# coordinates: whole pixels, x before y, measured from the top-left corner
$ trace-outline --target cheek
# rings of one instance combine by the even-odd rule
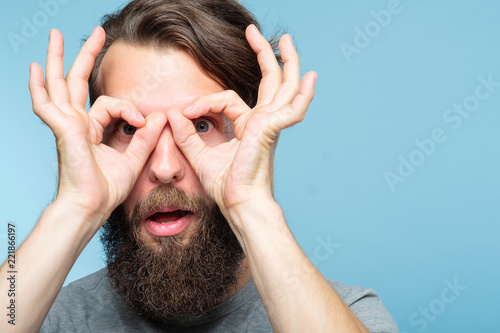
[[[237,136],[235,134],[234,123],[232,122],[224,116],[223,123],[223,127],[222,132],[226,139],[226,141],[229,141]]]
[[[104,144],[117,151],[121,153],[124,153],[127,148],[129,144],[129,142],[124,142],[116,139],[114,136],[110,135],[104,135],[102,142]]]
[[[128,218],[130,219],[133,211],[138,202],[135,197],[134,190],[134,188],[132,191],[122,204],[123,207]]]
[[[211,133],[206,135],[201,136],[202,140],[210,147],[216,147],[216,146],[229,141],[235,137],[234,131],[231,126],[230,128],[224,128],[221,130],[215,130]]]
[[[146,168],[144,168],[139,175],[138,179],[134,185],[127,198],[123,202],[122,204],[126,212],[129,217],[134,209],[140,202],[146,198],[150,190],[152,189],[151,186],[148,186]]]
[[[229,141],[235,138],[236,138],[236,136],[234,132],[234,129],[231,127],[230,131],[229,131],[224,134],[226,141]]]

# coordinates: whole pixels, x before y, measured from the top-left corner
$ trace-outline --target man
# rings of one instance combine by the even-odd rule
[[[329,282],[318,272],[297,244],[272,193],[273,157],[280,131],[302,120],[313,97],[316,74],[311,71],[300,80],[299,60],[290,36],[286,35],[279,40],[280,58],[260,33],[252,14],[232,0],[137,0],[107,18],[102,28],[97,27],[84,45],[68,74],[64,79],[62,35],[56,30],[50,32],[45,81],[40,65],[31,64],[30,87],[34,111],[55,133],[59,160],[59,180],[57,197],[45,211],[31,234],[17,252],[19,277],[18,318],[15,329],[23,331],[64,332],[243,332],[335,332],[398,331],[393,320],[372,290]],[[107,255],[107,267],[60,290],[69,270],[87,243],[103,225],[102,237]],[[89,87],[92,106],[89,112],[84,111]],[[13,328],[2,321],[2,331]],[[4,263],[2,277],[8,269]]]

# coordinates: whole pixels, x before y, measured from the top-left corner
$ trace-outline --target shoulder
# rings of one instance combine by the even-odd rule
[[[69,305],[73,310],[75,306],[83,307],[105,303],[109,300],[111,294],[105,268],[98,271],[73,282],[62,288],[57,297],[53,307],[56,309],[60,307],[67,309]]]
[[[130,327],[125,331],[130,332],[141,331],[150,332],[150,326],[140,318],[120,300],[118,295],[114,293],[109,283],[105,269],[100,270],[81,279],[77,280],[62,288],[57,297],[39,332],[115,332],[117,327]]]
[[[332,287],[356,316],[370,332],[397,332],[399,331],[394,320],[375,291],[370,288],[365,288],[361,286],[349,286],[333,280],[328,280],[328,281]]]
[[[41,332],[49,331],[55,329],[59,329],[63,327],[69,331],[75,331],[79,321],[77,316],[83,317],[90,313],[97,311],[96,307],[101,307],[103,297],[106,298],[107,289],[107,278],[105,268],[73,282],[61,289],[48,314],[42,327]]]
[[[61,293],[70,293],[79,290],[91,293],[103,288],[107,283],[107,277],[105,268],[102,269],[84,277],[73,282],[69,284],[61,289]]]
[[[328,280],[329,283],[336,292],[343,300],[349,307],[361,299],[368,297],[368,298],[373,297],[378,298],[377,293],[373,289],[369,288],[365,288],[361,286],[350,286],[334,280]]]

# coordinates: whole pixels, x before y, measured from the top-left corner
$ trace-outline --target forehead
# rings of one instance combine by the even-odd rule
[[[174,107],[184,109],[197,98],[203,95],[224,91],[223,87],[202,72],[191,55],[180,49],[171,49],[159,51],[149,47],[133,46],[123,42],[115,42],[108,50],[103,60],[99,75],[101,83],[103,94],[112,97],[129,100],[135,103],[146,116],[149,112],[165,110]]]

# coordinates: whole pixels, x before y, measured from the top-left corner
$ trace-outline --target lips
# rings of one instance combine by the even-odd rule
[[[156,236],[161,237],[174,236],[179,234],[185,230],[195,216],[193,212],[181,209],[165,208],[159,211],[153,212],[146,217],[143,221],[143,224],[147,231]]]
[[[148,218],[149,219],[155,222],[160,223],[166,223],[173,222],[179,219],[188,215],[193,214],[193,213],[189,211],[179,210],[174,210],[176,211],[168,212],[159,212],[155,213]]]

